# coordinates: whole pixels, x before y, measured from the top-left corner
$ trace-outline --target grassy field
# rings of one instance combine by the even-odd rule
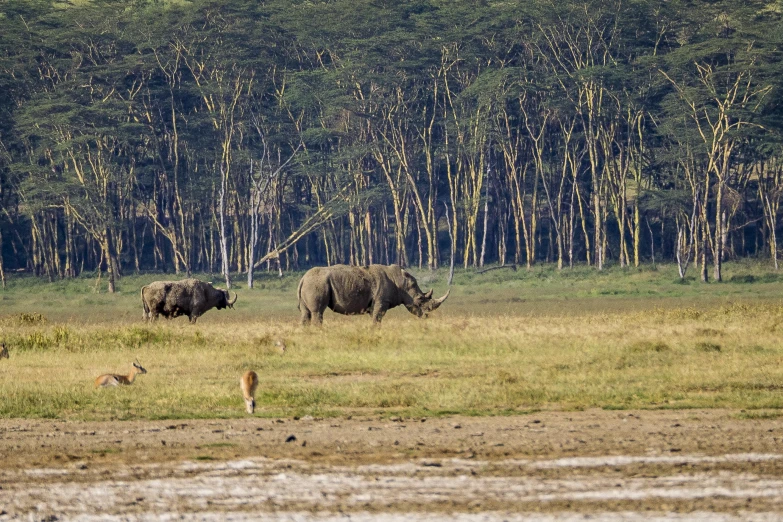
[[[726,264],[726,282],[705,284],[692,280],[679,284],[674,265],[639,269],[610,268],[601,273],[583,267],[559,272],[549,266],[513,272],[509,268],[476,275],[473,271],[457,272],[450,299],[427,320],[418,320],[401,307],[388,312],[381,327],[374,329],[368,316],[344,317],[327,311],[322,329],[299,327],[295,294],[300,273],[280,278],[262,275],[255,290],[248,290],[240,277],[236,310],[210,311],[194,327],[184,318],[147,325],[142,320],[139,288],[150,280],[173,277],[147,275],[122,278],[117,295],[106,294],[101,282],[89,278],[51,283],[29,277],[12,278],[8,289],[0,294],[0,339],[7,343],[12,358],[0,360],[0,418],[124,419],[225,418],[245,416],[237,380],[244,370],[255,369],[260,376],[257,416],[322,416],[367,414],[428,416],[451,413],[475,415],[510,414],[542,410],[723,407],[742,408],[747,416],[777,416],[783,405],[783,292],[783,276],[766,266],[748,262]],[[127,373],[136,357],[149,370],[130,387],[95,390],[92,382],[99,373]],[[434,287],[436,296],[446,291],[445,272],[414,271],[423,289]]]

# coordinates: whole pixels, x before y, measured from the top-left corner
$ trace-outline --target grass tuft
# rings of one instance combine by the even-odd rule
[[[628,346],[629,351],[634,352],[640,353],[649,352],[666,352],[671,350],[670,346],[666,343],[661,341],[654,341],[645,340],[641,341],[637,341]]]
[[[696,345],[696,349],[705,352],[720,352],[722,347],[718,344],[710,342],[697,342]]]

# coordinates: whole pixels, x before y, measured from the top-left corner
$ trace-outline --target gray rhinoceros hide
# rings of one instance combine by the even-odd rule
[[[321,325],[324,310],[327,308],[344,315],[371,314],[376,323],[380,323],[387,310],[402,305],[417,317],[425,317],[440,306],[448,296],[448,291],[441,299],[432,299],[432,290],[426,293],[422,292],[413,276],[398,265],[371,265],[366,267],[342,265],[334,265],[329,267],[318,267],[310,269],[301,279],[298,288],[298,298],[302,324],[309,324],[312,320]]]
[[[159,315],[169,319],[184,315],[188,316],[191,323],[195,323],[199,317],[212,308],[222,309],[227,308],[232,308],[238,296],[230,300],[228,291],[214,288],[211,284],[197,279],[186,279],[179,281],[157,281],[142,287],[141,292],[145,320],[156,320]]]

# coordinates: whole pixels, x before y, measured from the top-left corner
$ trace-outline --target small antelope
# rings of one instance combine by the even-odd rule
[[[247,413],[253,414],[255,405],[254,395],[258,384],[258,377],[255,371],[248,371],[240,378],[240,386],[244,399]]]
[[[2,358],[8,359],[9,357],[9,353],[5,343],[0,343],[0,359],[4,359]]]
[[[95,383],[95,387],[105,387],[123,385],[129,385],[133,383],[138,374],[146,374],[147,372],[145,368],[143,368],[137,361],[133,363],[133,368],[128,375],[110,374],[104,374],[96,378]]]

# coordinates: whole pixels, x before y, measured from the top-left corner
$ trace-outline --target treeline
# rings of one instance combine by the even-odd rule
[[[398,263],[417,266],[557,263],[558,268],[586,262],[600,270],[609,261],[626,267],[650,260],[677,260],[682,277],[692,263],[705,279],[721,277],[721,261],[734,256],[765,256],[777,268],[777,230],[783,171],[781,85],[782,2],[599,1],[296,0],[94,1],[77,4],[35,0],[6,0],[0,9],[0,277],[21,269],[54,279],[105,269],[111,291],[116,277],[134,271],[246,273],[252,287],[253,269],[282,270],[332,263]]]

